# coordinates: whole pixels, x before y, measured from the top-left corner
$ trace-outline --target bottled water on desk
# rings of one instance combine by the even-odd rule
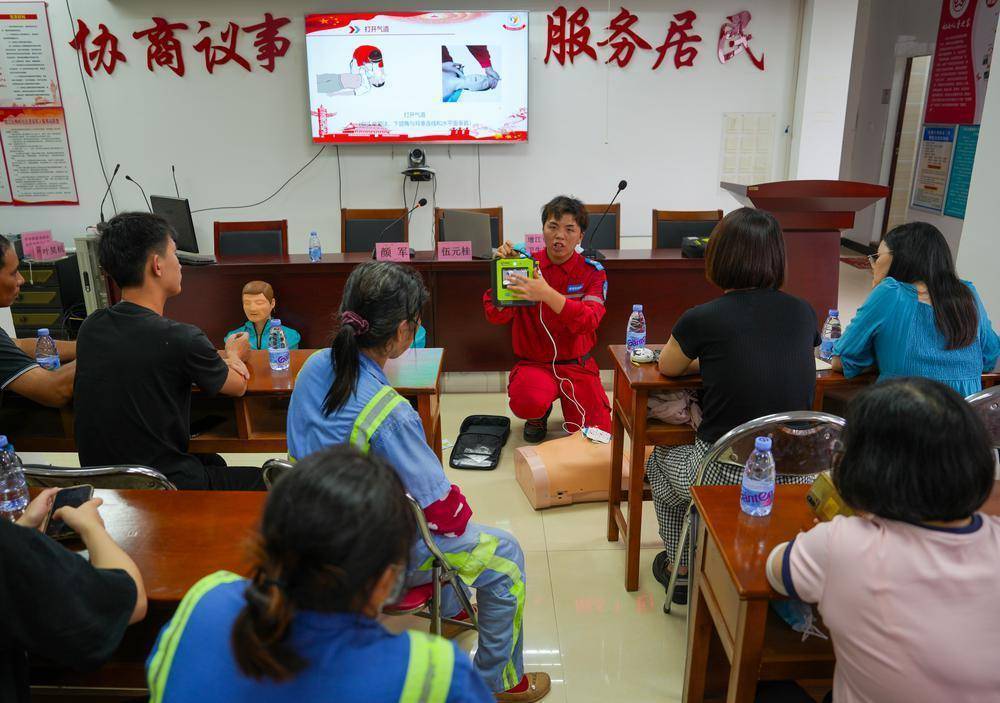
[[[643,306],[639,304],[635,304],[627,325],[626,340],[626,347],[630,352],[636,349],[645,347],[646,343],[646,323],[643,312]]]
[[[819,358],[825,361],[829,361],[832,357],[835,344],[842,334],[842,327],[839,317],[839,311],[835,309],[831,309],[828,313],[828,317],[823,326],[821,336],[821,344],[819,350]]]
[[[309,238],[309,245],[308,250],[310,261],[314,263],[320,261],[322,257],[322,253],[320,240],[316,231],[311,231]]]
[[[740,502],[743,512],[752,516],[768,516],[772,510],[775,487],[775,466],[773,456],[771,452],[772,440],[768,437],[757,437],[755,441],[755,449],[746,463],[743,475]]]
[[[9,444],[6,436],[0,435],[0,519],[15,521],[21,516],[29,501],[29,493],[21,462],[14,451],[13,445]]]
[[[60,360],[57,347],[47,328],[41,328],[37,330],[37,337],[35,349],[35,358],[38,364],[43,368],[49,370],[54,370],[60,368]]]
[[[289,369],[290,365],[290,353],[280,319],[272,319],[268,340],[269,364],[271,369],[275,371],[283,371]]]

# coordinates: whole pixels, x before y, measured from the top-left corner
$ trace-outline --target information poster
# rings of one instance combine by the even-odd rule
[[[41,2],[0,2],[0,157],[0,205],[78,204],[78,198],[45,3]]]
[[[979,133],[979,125],[963,125],[958,127],[952,157],[952,162],[943,211],[943,215],[964,219]]]
[[[912,206],[939,212],[943,209],[951,164],[956,128],[950,125],[925,125],[923,129],[917,168],[913,191]]]

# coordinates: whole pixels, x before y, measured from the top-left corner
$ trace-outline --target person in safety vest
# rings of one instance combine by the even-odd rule
[[[410,404],[390,386],[383,369],[388,359],[399,357],[409,348],[429,295],[417,271],[391,262],[369,262],[356,267],[347,280],[339,310],[340,326],[329,350],[320,350],[307,360],[297,376],[289,407],[286,433],[290,458],[298,460],[331,445],[348,442],[364,452],[384,458],[396,469],[406,490],[422,508],[438,548],[459,573],[465,586],[475,589],[478,606],[479,642],[473,665],[499,701],[526,702],[541,700],[551,686],[547,673],[523,673],[523,613],[525,602],[524,556],[516,538],[504,531],[471,522],[472,511],[460,489],[448,481],[440,461],[427,443],[420,418]],[[425,584],[431,580],[432,558],[422,539],[413,543],[407,587]],[[451,589],[443,589],[442,616],[468,619]]]
[[[147,663],[151,703],[187,703],[192,701],[276,703],[317,701],[407,703],[488,703],[492,697],[466,655],[446,639],[412,631],[393,636],[376,621],[382,607],[400,594],[416,527],[401,483],[391,465],[344,445],[313,454],[276,482],[266,504],[259,533],[252,540],[250,579],[223,570],[206,577],[192,587],[159,637]]]
[[[597,364],[592,357],[598,327],[605,313],[607,278],[602,264],[584,257],[575,250],[588,226],[588,214],[583,203],[573,197],[557,196],[542,208],[545,249],[533,255],[538,263],[538,277],[530,279],[517,275],[510,276],[514,283],[508,288],[538,305],[515,307],[497,307],[492,301],[492,289],[484,292],[483,303],[486,319],[493,324],[512,324],[513,350],[518,360],[510,374],[508,392],[511,411],[525,422],[523,436],[526,441],[536,443],[546,439],[548,418],[555,400],[560,399],[567,428],[575,432],[586,426],[611,431],[610,404],[602,385]],[[498,256],[507,258],[519,256],[509,241],[497,249]]]

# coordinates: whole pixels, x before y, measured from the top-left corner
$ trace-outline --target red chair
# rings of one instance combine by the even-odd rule
[[[436,545],[420,506],[411,496],[407,496],[422,539],[432,556],[431,567],[431,579],[429,583],[413,587],[404,592],[397,602],[384,608],[383,612],[388,615],[403,615],[412,614],[431,620],[430,633],[437,635],[442,634],[442,622],[448,623],[463,629],[478,630],[478,617],[463,587],[459,574],[449,564],[444,555]],[[464,621],[441,617],[441,595],[443,586],[451,586],[469,619]]]

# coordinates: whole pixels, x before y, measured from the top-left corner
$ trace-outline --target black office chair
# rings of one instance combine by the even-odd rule
[[[588,226],[582,241],[583,248],[590,248],[616,250],[620,248],[620,203],[615,203],[611,206],[602,222],[601,217],[607,208],[607,204],[586,204],[585,208],[589,217]]]
[[[408,242],[408,220],[405,209],[399,208],[388,209],[341,209],[341,251],[345,253],[354,252],[371,252],[376,242]]]
[[[722,210],[704,211],[666,211],[653,209],[653,249],[680,249],[683,237],[708,237],[723,215]]]
[[[288,257],[287,220],[274,221],[224,222],[215,221],[214,228],[215,254],[218,259],[228,256],[269,256]]]
[[[491,246],[496,249],[503,241],[503,207],[495,207],[493,208],[457,208],[465,211],[486,214],[490,216]],[[435,223],[434,232],[434,245],[436,250],[437,243],[441,241],[445,241],[444,237],[445,229],[445,220],[444,216],[445,208],[435,208],[434,219]]]

